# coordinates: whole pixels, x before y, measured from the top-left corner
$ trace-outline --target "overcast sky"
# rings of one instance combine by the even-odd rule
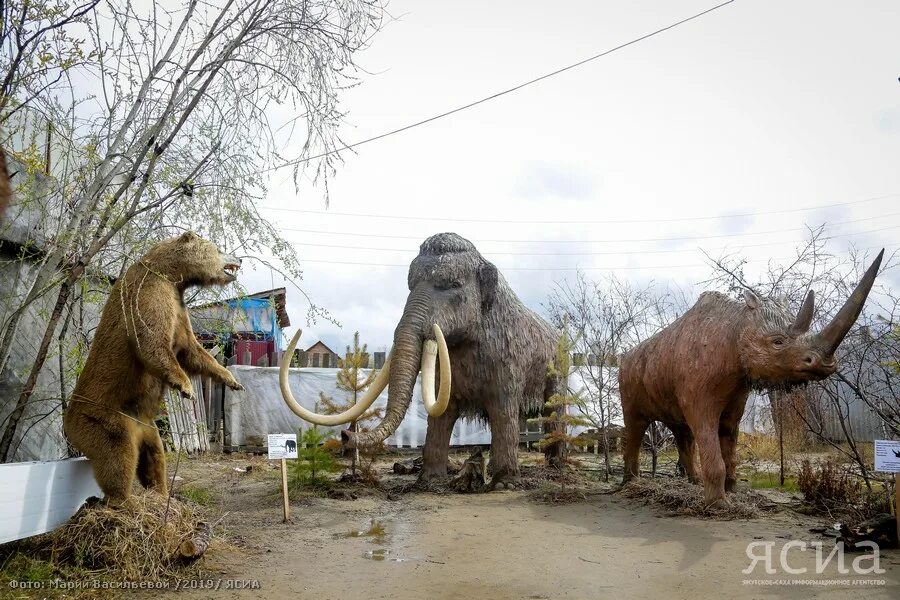
[[[855,2],[740,0],[707,16],[547,80],[466,111],[344,153],[344,163],[331,183],[328,214],[263,210],[296,246],[304,267],[302,288],[343,325],[306,324],[307,301],[289,285],[287,306],[294,326],[304,327],[303,348],[320,339],[340,353],[358,329],[372,350],[387,349],[405,301],[407,268],[426,236],[452,230],[471,240],[501,271],[526,304],[539,311],[553,285],[581,268],[595,278],[611,272],[636,281],[654,280],[689,288],[711,273],[700,250],[742,252],[760,269],[768,259],[788,258],[805,235],[802,228],[829,223],[832,252],[900,246],[900,115],[900,4],[894,0]],[[467,103],[608,49],[712,6],[716,1],[423,1],[393,0],[388,9],[398,19],[387,24],[357,61],[366,71],[359,86],[343,93],[343,106],[349,113],[341,134],[346,143],[367,138]],[[304,185],[297,195],[287,169],[273,174],[267,207],[325,212],[323,190]],[[279,275],[248,264],[239,279],[249,293],[285,284]],[[852,202],[824,209],[731,218],[723,215],[780,211]],[[896,268],[884,281],[900,286]]]

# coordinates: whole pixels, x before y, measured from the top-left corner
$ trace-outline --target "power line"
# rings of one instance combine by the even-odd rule
[[[667,265],[634,265],[622,267],[522,267],[498,266],[499,271],[604,271],[635,270],[659,270],[708,267],[709,263],[695,263],[691,264]],[[390,263],[379,263],[309,259],[301,259],[301,263],[310,263],[340,265],[376,267],[408,268],[410,264]],[[782,257],[778,258],[752,259],[745,262],[750,263],[767,263],[773,261],[786,261],[793,260],[797,257]],[[248,257],[260,259],[277,260],[277,257]],[[871,251],[882,248],[880,247],[867,248],[863,251]],[[900,244],[891,244],[883,247],[888,248],[900,245]]]
[[[481,254],[503,256],[586,256],[619,255],[636,253],[643,254],[668,254],[694,252],[699,248],[686,249],[605,251],[601,252],[518,252],[481,250]],[[418,249],[414,247],[406,248],[386,248],[351,246],[336,244],[325,244],[300,242],[288,239],[286,241],[295,246],[352,250],[417,253]],[[833,239],[880,232],[900,228],[900,225],[885,228],[841,234],[836,234],[825,237],[821,241],[828,241]],[[756,244],[736,244],[741,248],[752,248],[786,244],[795,244],[800,243],[804,240],[785,240],[774,242],[768,242]],[[715,248],[706,248],[709,251],[729,250],[729,245]]]
[[[572,220],[518,220],[420,216],[355,213],[300,209],[283,207],[261,206],[261,209],[274,211],[333,216],[352,217],[373,219],[426,221],[457,222],[495,224],[618,224],[641,223],[660,223],[711,220],[794,213],[866,203],[900,196],[900,194],[890,194],[859,200],[793,209],[727,214],[729,215],[683,217],[656,219],[627,219],[593,220],[578,219]]]
[[[582,243],[591,243],[595,244],[606,243],[640,242],[677,241],[730,238],[803,231],[807,231],[808,227],[795,228],[728,234],[716,234],[697,236],[619,239],[585,240],[569,239],[561,240],[509,239],[480,239],[471,241],[477,243],[563,243],[569,244]],[[425,238],[421,235],[410,236],[377,234],[290,228],[286,227],[279,227],[283,231],[340,236],[392,239],[401,239],[421,241]],[[898,215],[899,213],[891,213],[886,215],[881,215],[851,220],[834,222],[828,225],[835,226],[885,218]],[[871,232],[881,231],[895,227],[882,228]]]
[[[262,173],[300,164],[324,157],[341,151],[355,148],[367,143],[381,139],[443,118],[468,109],[516,91],[590,62],[694,20],[734,2],[736,0],[728,0],[722,3],[662,28],[577,62],[491,95],[439,114],[375,136],[316,155],[287,162],[281,165],[274,166],[260,171]]]

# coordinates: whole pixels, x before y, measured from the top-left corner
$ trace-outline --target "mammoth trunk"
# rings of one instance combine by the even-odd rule
[[[425,294],[414,292],[410,297],[404,310],[403,316],[395,332],[387,403],[383,420],[371,432],[360,433],[355,436],[356,446],[365,446],[378,443],[393,434],[402,421],[411,402],[414,387],[419,370],[424,336],[423,332],[430,306],[429,300]],[[343,432],[344,439],[354,439],[351,433]]]

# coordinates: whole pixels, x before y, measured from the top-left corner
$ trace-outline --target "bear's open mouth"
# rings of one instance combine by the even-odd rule
[[[237,271],[240,269],[241,263],[240,259],[234,258],[236,257],[226,256],[224,259],[224,265],[223,270],[226,276],[232,280],[235,280],[237,276]]]

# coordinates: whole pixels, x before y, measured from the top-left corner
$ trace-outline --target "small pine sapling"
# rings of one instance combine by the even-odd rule
[[[552,447],[557,448],[558,460],[550,464],[560,470],[561,491],[565,493],[565,470],[569,461],[568,452],[569,445],[580,445],[581,439],[572,434],[573,428],[579,426],[589,426],[590,422],[583,417],[569,413],[569,406],[582,406],[581,392],[573,392],[568,382],[572,364],[572,352],[575,342],[568,333],[569,328],[565,327],[557,343],[555,359],[547,365],[548,376],[555,379],[557,392],[550,397],[544,406],[552,412],[548,415],[532,419],[530,421],[547,425],[549,430],[537,444],[538,448],[542,450]]]
[[[359,339],[359,332],[354,332],[353,347],[347,346],[345,358],[338,361],[340,369],[337,374],[336,379],[337,388],[347,393],[347,398],[343,401],[338,401],[320,391],[320,400],[325,414],[337,414],[343,412],[356,404],[360,394],[365,392],[377,376],[378,372],[374,369],[365,376],[359,371],[368,368],[368,355],[366,343],[360,346]],[[365,449],[362,454],[369,459],[368,464],[364,466],[360,461],[360,449],[354,448],[351,463],[351,478],[356,481],[358,464],[363,471],[366,479],[373,479],[372,465],[377,454],[377,449],[371,448]],[[382,409],[372,407],[357,420],[349,424],[349,429],[354,432],[358,432],[368,422],[382,417]]]
[[[300,448],[298,448],[298,459],[290,462],[291,484],[292,488],[296,489],[303,485],[320,486],[327,483],[326,475],[340,470],[340,466],[335,460],[333,455],[321,445],[333,435],[330,431],[320,429],[315,424],[300,433]]]

